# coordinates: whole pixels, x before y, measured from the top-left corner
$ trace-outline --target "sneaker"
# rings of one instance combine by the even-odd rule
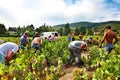
[[[77,67],[80,68],[84,65],[78,64],[77,63]]]
[[[72,64],[68,63],[63,66],[66,68],[67,68],[71,66],[71,65]]]
[[[83,60],[82,62],[81,60],[80,63],[77,63],[77,67],[82,67],[84,64]]]
[[[84,65],[84,62],[82,61],[79,63],[82,65]]]

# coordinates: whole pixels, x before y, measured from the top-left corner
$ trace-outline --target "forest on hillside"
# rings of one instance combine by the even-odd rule
[[[94,23],[88,22],[83,22],[69,23],[53,26],[51,26],[44,24],[43,25],[38,27],[39,28],[34,28],[36,27],[32,24],[25,26],[11,27],[10,26],[7,30],[4,24],[0,24],[0,36],[6,37],[9,36],[17,36],[15,37],[19,36],[23,35],[21,34],[27,31],[29,34],[29,36],[33,36],[35,32],[38,32],[40,35],[42,32],[57,31],[61,36],[63,35],[65,36],[69,33],[75,33],[77,36],[80,32],[81,33],[85,35],[91,35],[95,34],[96,31],[97,35],[103,35],[103,33],[106,25],[107,27],[108,25],[112,26],[112,30],[117,33],[119,33],[120,31],[120,21],[107,21],[109,22]]]

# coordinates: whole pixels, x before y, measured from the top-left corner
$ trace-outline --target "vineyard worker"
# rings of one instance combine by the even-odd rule
[[[19,49],[18,45],[12,42],[7,42],[0,45],[0,62],[3,64],[5,64],[5,60],[6,58],[8,62],[9,61],[12,59],[12,55],[18,51],[19,51]]]
[[[72,41],[75,41],[75,34],[73,32],[71,35],[72,39]]]
[[[0,40],[0,44],[2,44],[4,41],[5,40]]]
[[[68,61],[69,64],[71,64],[75,55],[76,59],[76,63],[79,68],[81,64],[82,66],[83,63],[80,59],[82,50],[87,46],[87,43],[83,41],[72,41],[69,45],[68,47],[70,54]]]
[[[86,40],[88,44],[92,44],[93,39],[92,36],[89,36]]]
[[[24,49],[24,45],[25,47],[26,45],[29,41],[28,37],[28,33],[25,32],[21,37],[20,40],[20,45],[21,49],[25,50]]]
[[[78,37],[79,37],[79,40],[82,40],[83,36],[81,32]]]
[[[39,33],[38,32],[34,32],[36,33],[34,34],[33,39],[36,37],[39,37]]]
[[[32,42],[31,44],[31,48],[35,48],[36,50],[40,50],[40,49],[42,45],[42,38],[38,37],[35,37]]]
[[[105,41],[106,43],[104,48],[105,52],[106,50],[109,54],[113,48],[113,44],[115,44],[118,40],[117,35],[116,37],[116,33],[115,33],[111,30],[111,26],[106,26],[106,30],[104,34],[103,38],[101,42],[100,47],[101,48],[103,42]],[[113,39],[115,39],[114,43],[113,40]]]
[[[69,32],[67,36],[68,42],[71,42],[71,34]]]
[[[50,42],[54,40],[54,38],[50,35],[48,38],[49,43]]]
[[[55,40],[55,33],[51,33],[53,34],[48,37],[48,41],[51,42]]]

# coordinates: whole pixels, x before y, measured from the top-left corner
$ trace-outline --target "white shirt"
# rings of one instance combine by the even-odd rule
[[[86,44],[87,46],[87,43],[83,41],[72,41],[69,45],[68,47],[72,46],[78,48],[80,48],[78,47],[82,44]]]
[[[0,45],[0,54],[1,54],[6,57],[10,51],[13,51],[13,53],[17,52],[19,48],[17,44],[11,42],[7,42]]]

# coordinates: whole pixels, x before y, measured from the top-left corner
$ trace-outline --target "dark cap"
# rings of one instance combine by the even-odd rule
[[[38,32],[35,32],[35,35],[38,35]]]
[[[28,35],[28,33],[26,32],[23,34]]]
[[[106,26],[106,29],[111,29],[111,26]]]

